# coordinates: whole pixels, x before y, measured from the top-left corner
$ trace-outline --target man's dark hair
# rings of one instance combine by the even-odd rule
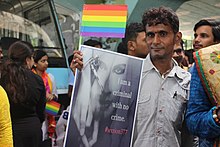
[[[180,44],[183,51],[184,51],[184,42],[181,38],[181,40]]]
[[[117,51],[119,53],[126,54],[127,55],[128,54],[128,50],[126,46],[125,46],[123,42],[121,42],[118,44]]]
[[[220,41],[220,21],[219,21],[212,19],[203,19],[201,20],[195,24],[193,31],[194,30],[195,33],[197,29],[202,26],[210,26],[212,29],[212,33],[214,37],[214,41]]]
[[[96,40],[95,40],[90,39],[86,41],[85,40],[84,45],[92,46],[90,47],[95,47],[96,45],[100,45],[101,49],[102,47],[102,43]]]
[[[178,17],[174,11],[171,9],[163,6],[158,8],[153,8],[144,12],[142,19],[143,26],[146,27],[146,25],[150,26],[159,24],[170,25],[174,33],[180,32],[179,31],[179,21]]]
[[[127,45],[128,41],[135,41],[138,35],[138,33],[143,32],[145,31],[142,23],[133,22],[133,23],[128,24],[126,27],[125,33],[125,37],[122,39],[122,43],[120,43],[118,47],[117,52],[125,54],[129,54],[128,53]]]

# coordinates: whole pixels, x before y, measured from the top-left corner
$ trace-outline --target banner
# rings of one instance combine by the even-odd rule
[[[128,147],[132,145],[132,137],[134,126],[137,104],[137,100],[139,92],[140,82],[142,71],[143,60],[138,58],[117,53],[105,50],[82,45],[80,48],[83,54],[83,59],[84,65],[82,71],[77,71],[74,88],[72,96],[71,106],[67,126],[66,137],[64,143],[64,147]]]
[[[81,24],[80,35],[82,36],[101,37],[109,37],[122,38],[124,37],[126,24],[127,18],[127,5],[106,5],[100,4],[102,5],[89,4],[85,4],[83,7],[82,23]]]

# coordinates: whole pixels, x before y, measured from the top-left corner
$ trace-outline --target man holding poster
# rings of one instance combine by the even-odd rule
[[[81,72],[76,73],[77,78],[74,91],[72,106],[69,122],[68,121],[67,136],[65,146],[83,146],[87,147],[91,146],[98,147],[110,147],[131,146],[131,141],[137,100],[142,66],[142,60],[137,58],[127,56],[108,51],[93,48],[86,46],[81,46],[81,50],[84,54],[83,58],[84,66]]]
[[[140,96],[138,102],[138,106],[133,143],[133,147],[143,147],[150,146],[148,147],[163,146],[173,146],[177,147],[181,146],[181,132],[183,128],[183,121],[186,104],[188,100],[187,97],[189,90],[190,74],[179,67],[172,59],[173,54],[174,44],[181,41],[181,34],[179,31],[179,21],[177,16],[173,10],[163,7],[153,8],[144,13],[142,21],[146,30],[146,38],[149,51],[150,49],[150,54],[146,58],[144,62],[143,74],[141,83]],[[82,69],[83,65],[82,58],[82,53],[76,50],[74,57],[74,68]],[[122,147],[128,147],[127,145]],[[83,58],[84,60],[84,53]]]

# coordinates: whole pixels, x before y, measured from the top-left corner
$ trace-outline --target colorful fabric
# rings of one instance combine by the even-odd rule
[[[46,90],[46,92],[51,93],[52,93],[52,82],[49,76],[46,72],[43,72],[41,77],[42,77]],[[36,74],[37,74],[36,70],[33,69],[32,71]]]
[[[206,48],[202,49],[197,52],[194,53],[194,56],[196,64],[197,70],[205,90],[211,102],[214,106],[217,104],[219,105],[220,103],[220,61],[220,44],[218,44],[216,45],[210,46]]]
[[[216,137],[220,136],[220,126],[217,125],[214,120],[212,116],[213,106],[208,98],[208,96],[205,91],[204,89],[197,70],[196,66],[194,65],[191,69],[191,74],[190,93],[189,98],[186,115],[186,121],[189,131],[193,134],[199,137],[199,146],[202,147],[213,147]]]
[[[203,87],[208,97],[205,98],[209,99],[213,106],[220,105],[220,62],[220,44],[216,44],[218,45],[213,45],[206,48],[204,48],[194,53],[194,58],[195,60],[198,73],[203,85]],[[215,138],[214,146],[218,146],[220,145],[219,140],[219,135],[216,140]]]
[[[83,12],[81,28],[81,36],[103,37],[108,37],[123,38],[124,36],[127,18],[127,5],[89,5],[85,4],[83,8]]]

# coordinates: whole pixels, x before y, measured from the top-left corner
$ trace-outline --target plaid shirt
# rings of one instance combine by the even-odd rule
[[[191,70],[191,77],[190,92],[187,110],[186,117],[186,121],[188,128],[190,132],[197,136],[199,136],[199,143],[200,147],[213,147],[213,145],[215,138],[220,136],[220,126],[217,125],[214,120],[212,116],[212,112],[214,108],[210,102],[206,93],[202,85],[202,83],[200,79],[195,65],[194,65]]]

